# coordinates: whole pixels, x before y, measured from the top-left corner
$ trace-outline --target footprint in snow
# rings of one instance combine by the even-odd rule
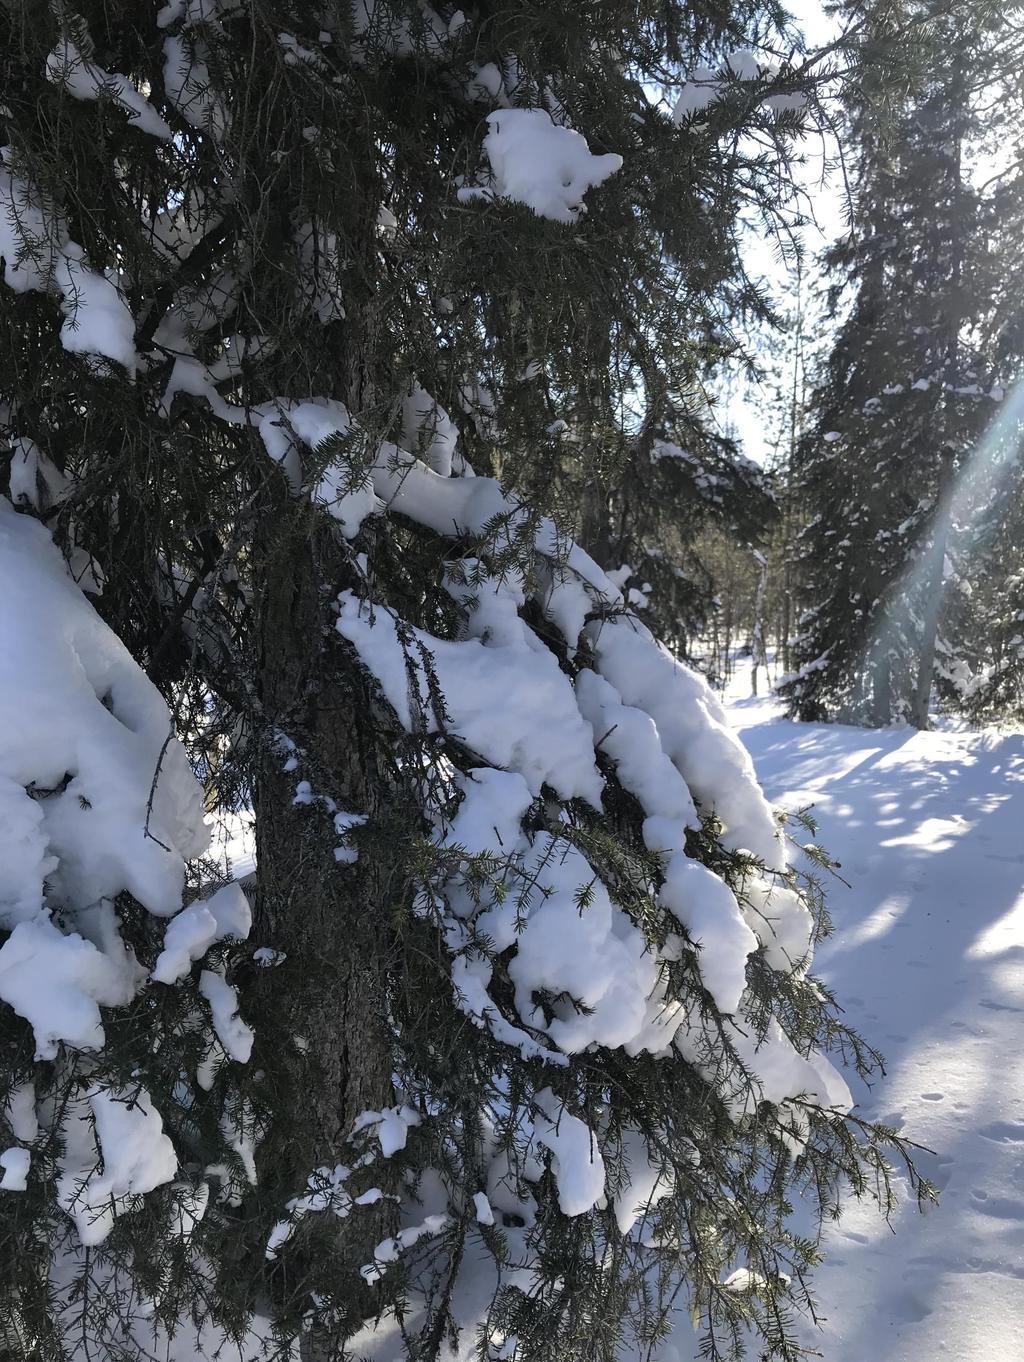
[[[844,1238],[857,1244],[865,1245],[870,1242],[868,1236],[855,1231],[842,1231]]]
[[[931,1102],[936,1102],[944,1100],[945,1094],[941,1092],[928,1092],[921,1094],[922,1099]]]
[[[919,1322],[926,1318],[931,1312],[931,1307],[922,1301],[909,1294],[892,1303],[890,1307],[890,1322],[896,1325],[910,1324]]]
[[[944,1192],[948,1187],[952,1178],[952,1166],[955,1160],[949,1155],[933,1155],[922,1151],[915,1160],[918,1171],[932,1183],[938,1192]]]
[[[899,1111],[894,1111],[878,1118],[880,1123],[885,1126],[892,1129],[897,1130],[901,1129],[905,1121],[905,1117],[903,1113]]]
[[[999,1143],[1024,1143],[1024,1125],[1001,1121],[995,1121],[979,1129],[978,1134],[987,1140]]]
[[[1019,1280],[1024,1277],[1024,1267],[1019,1267],[1005,1262],[986,1259],[975,1255],[970,1255],[960,1260],[935,1256],[924,1256],[912,1260],[903,1275],[905,1280],[911,1281],[924,1278],[931,1280],[939,1273],[944,1272],[963,1275],[987,1273],[1009,1277]]]
[[[1018,1221],[1024,1220],[1024,1203],[1001,1197],[990,1197],[988,1193],[981,1190],[975,1190],[970,1194],[976,1203],[976,1209],[981,1213],[990,1217],[1003,1220]]]

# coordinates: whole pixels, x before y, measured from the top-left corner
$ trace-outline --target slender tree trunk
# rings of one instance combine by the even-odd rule
[[[875,658],[871,667],[871,705],[873,726],[881,727],[889,725],[892,721],[892,685],[891,666],[887,652]]]
[[[793,470],[796,465],[796,449],[800,431],[800,420],[805,404],[805,369],[803,360],[804,308],[802,259],[798,257],[796,276],[796,322],[794,331],[788,419],[788,446],[781,472],[783,503],[781,534],[783,560],[781,612],[779,647],[783,674],[788,674],[790,669],[790,636],[792,629],[792,601],[794,586],[792,543],[794,515],[793,498]]]
[[[764,603],[768,577],[768,561],[763,555],[758,555],[760,562],[760,570],[754,605],[754,616],[752,634],[752,660],[751,675],[752,695],[756,697],[758,693],[758,667],[764,665],[767,682],[768,678],[768,666],[764,636]]]
[[[910,715],[912,725],[920,730],[928,729],[937,637],[943,597],[944,570],[950,525],[949,511],[946,501],[946,493],[952,473],[952,451],[947,448],[943,453],[942,468],[939,481],[938,502],[933,542],[929,554],[929,568],[926,576],[925,599],[918,668]]]

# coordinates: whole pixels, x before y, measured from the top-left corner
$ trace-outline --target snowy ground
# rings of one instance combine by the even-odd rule
[[[787,808],[815,805],[821,843],[841,861],[851,889],[835,884],[830,899],[837,931],[816,956],[816,972],[835,988],[851,1023],[887,1056],[888,1075],[871,1090],[854,1089],[865,1115],[881,1117],[936,1153],[920,1157],[921,1168],[941,1190],[941,1205],[921,1217],[912,1202],[901,1207],[890,1230],[868,1207],[852,1207],[827,1235],[827,1258],[816,1278],[825,1331],[807,1339],[830,1362],[1020,1362],[1024,1357],[1024,736],[802,725],[782,721],[770,701],[731,698],[730,708],[770,799]]]

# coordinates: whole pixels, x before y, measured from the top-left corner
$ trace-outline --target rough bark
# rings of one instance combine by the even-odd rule
[[[329,796],[341,811],[375,815],[387,800],[377,769],[368,697],[333,628],[330,604],[339,586],[337,556],[329,528],[317,523],[315,509],[284,499],[266,526],[259,607],[262,648],[259,685],[265,720],[304,750],[297,771],[285,771],[287,752],[274,749],[268,732],[256,788],[258,883],[254,938],[288,956],[282,967],[264,972],[258,981],[265,1040],[276,1052],[256,1057],[283,1083],[287,1101],[275,1115],[260,1152],[279,1169],[292,1169],[294,1195],[314,1168],[354,1162],[355,1150],[348,1140],[356,1116],[394,1104],[387,998],[394,948],[388,929],[390,907],[403,893],[393,868],[370,856],[352,866],[335,862],[334,847],[339,844],[330,810],[321,804],[294,804],[297,781],[308,778],[315,795]],[[334,1258],[351,1277],[352,1322],[374,1311],[375,1299],[358,1274],[361,1266],[373,1261],[373,1247],[391,1232],[389,1202],[338,1221]],[[331,1356],[334,1343],[314,1337],[310,1357]],[[386,1174],[375,1168],[367,1184],[386,1188]]]

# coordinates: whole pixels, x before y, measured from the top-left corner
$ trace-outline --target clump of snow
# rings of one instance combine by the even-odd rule
[[[611,901],[606,888],[584,856],[575,847],[538,833],[530,850],[525,876],[538,887],[523,891],[523,900],[494,908],[476,920],[475,927],[493,939],[497,950],[514,940],[517,951],[508,966],[519,1014],[534,1031],[546,1032],[565,1053],[578,1053],[595,1043],[610,1047],[644,1047],[650,1020],[649,1000],[655,994],[659,965],[644,936]],[[553,1004],[549,1018],[534,997],[541,990],[568,1001]],[[516,931],[515,912],[529,912],[522,930]],[[655,1049],[666,1043],[658,1036]]]
[[[605,1194],[605,1167],[595,1134],[583,1121],[569,1113],[549,1087],[535,1094],[534,1101],[537,1111],[534,1122],[537,1141],[550,1151],[552,1170],[556,1183],[560,1208],[565,1215],[573,1217],[589,1212]]]
[[[457,878],[445,889],[452,916],[446,936],[454,954],[453,981],[467,1011],[500,1038],[533,1058],[546,1053],[529,1034],[505,1021],[487,991],[492,975],[491,960],[481,957],[472,942],[486,936],[496,955],[516,947],[508,965],[519,1019],[535,1034],[545,1034],[564,1054],[579,1053],[592,1044],[661,1051],[671,1042],[671,1029],[666,1034],[657,958],[638,928],[611,901],[606,888],[579,849],[544,832],[528,838],[519,823],[533,799],[523,778],[515,774],[477,768],[458,780],[465,796],[445,836],[445,844],[463,849],[469,856],[490,855],[517,868],[506,873],[508,894],[501,896],[467,890]],[[561,999],[546,1012],[535,1000],[539,990]]]
[[[348,812],[336,811],[333,816],[335,834],[345,840],[352,830],[366,824],[368,820],[368,816]],[[357,863],[359,856],[358,850],[350,845],[343,844],[334,847],[334,855],[336,863],[349,865]]]
[[[30,290],[59,292],[65,320],[59,336],[67,352],[101,356],[115,361],[134,373],[137,359],[134,347],[134,320],[126,302],[112,278],[89,267],[83,248],[69,239],[65,225],[45,204],[34,189],[0,166],[0,255],[6,262],[2,278],[17,293]]]
[[[554,623],[565,640],[569,657],[575,657],[580,636],[588,615],[594,608],[593,596],[576,573],[567,571],[557,563],[540,566],[541,577],[545,582],[540,594],[540,603],[546,617]]]
[[[182,35],[169,35],[164,41],[163,82],[168,100],[191,126],[209,133],[214,139],[220,141],[228,125],[228,114],[223,104],[213,92],[208,64],[209,50],[201,37],[193,29],[187,37]],[[208,21],[208,16],[202,15],[197,22]],[[190,10],[196,10],[196,5],[190,5]],[[196,22],[193,15],[188,22]]]
[[[210,1005],[215,1033],[225,1053],[237,1062],[246,1063],[250,1057],[254,1040],[253,1030],[238,1016],[238,1000],[236,991],[225,979],[222,973],[212,970],[202,970],[199,980],[199,991]]]
[[[129,113],[130,121],[141,130],[163,140],[171,140],[171,130],[149,102],[123,74],[106,72],[93,62],[86,59],[72,40],[66,36],[46,59],[46,73],[49,81],[62,86],[77,99],[91,101],[107,98]]]
[[[6,875],[0,889],[0,919],[7,928],[42,918],[50,902],[74,913],[128,890],[152,913],[168,917],[180,908],[185,861],[203,853],[209,841],[200,789],[179,743],[171,737],[171,719],[162,697],[67,575],[63,560],[42,525],[18,514],[0,498],[0,637],[5,641],[0,660],[0,842]]]
[[[653,1158],[647,1141],[640,1131],[628,1128],[623,1134],[620,1151],[624,1164],[622,1182],[615,1196],[613,1205],[616,1221],[620,1232],[625,1235],[659,1203],[674,1192],[674,1181],[671,1171]]]
[[[491,1226],[495,1223],[493,1210],[487,1195],[483,1192],[478,1192],[472,1196],[477,1223],[487,1226]]]
[[[280,1249],[290,1240],[303,1217],[312,1212],[330,1211],[339,1219],[345,1219],[351,1212],[354,1202],[345,1185],[353,1170],[343,1164],[332,1168],[324,1166],[317,1169],[308,1177],[306,1194],[290,1199],[287,1205],[288,1217],[277,1222],[272,1229],[265,1248],[265,1256],[269,1262],[275,1260]]]
[[[741,49],[728,54],[719,70],[704,66],[695,67],[682,87],[673,109],[673,121],[677,126],[685,123],[727,95],[737,83],[749,85],[761,81],[773,81],[778,78],[782,69],[777,59],[766,54]],[[801,91],[785,91],[768,95],[760,101],[761,105],[776,114],[802,111],[806,106],[808,97]]]
[[[488,645],[474,638],[459,642],[439,639],[418,630],[410,630],[412,649],[404,647],[391,612],[382,607],[371,607],[347,591],[339,597],[338,631],[354,644],[363,663],[376,678],[403,726],[411,732],[419,721],[429,733],[441,727],[431,706],[429,674],[420,650],[426,650],[452,720],[446,731],[492,764],[518,771],[535,795],[547,783],[563,798],[581,797],[600,807],[602,780],[594,764],[592,735],[575,704],[571,684],[548,649],[543,648],[517,616],[516,636]],[[415,713],[410,702],[410,669],[415,679]]]
[[[700,947],[699,966],[702,981],[723,1014],[737,1013],[746,985],[746,960],[759,943],[747,924],[734,895],[728,885],[704,865],[675,849],[663,856],[665,872],[659,899],[685,929],[689,938]]]
[[[418,453],[425,464],[442,477],[450,477],[457,458],[458,432],[447,412],[420,385],[413,385],[403,404],[402,445],[409,450]]]
[[[398,1234],[377,1244],[374,1250],[374,1260],[372,1264],[363,1265],[360,1270],[362,1276],[368,1285],[373,1285],[382,1277],[390,1264],[397,1261],[403,1251],[414,1246],[421,1238],[438,1235],[448,1228],[451,1222],[447,1214],[428,1215],[421,1223],[403,1228]]]
[[[621,695],[610,682],[590,669],[582,669],[576,679],[576,694],[581,712],[590,724],[597,747],[613,761],[620,781],[640,802],[646,814],[674,821],[681,830],[698,826],[698,819],[688,787],[662,746],[658,730],[649,713],[624,703]]]
[[[734,1294],[744,1294],[754,1292],[766,1286],[766,1280],[763,1275],[746,1268],[740,1268],[731,1273],[722,1283],[723,1289]]]
[[[4,1170],[0,1179],[0,1190],[22,1192],[27,1190],[27,1180],[31,1163],[31,1156],[29,1150],[14,1146],[0,1153],[0,1166]]]
[[[526,205],[538,216],[573,225],[586,210],[583,198],[588,189],[597,187],[622,167],[622,157],[616,154],[593,155],[581,133],[555,123],[545,109],[508,108],[488,115],[489,131],[483,143],[492,172],[487,185],[463,187],[459,195],[464,202],[474,198],[502,198]]]
[[[750,757],[730,728],[723,708],[703,678],[674,659],[640,622],[632,618],[615,618],[592,625],[592,643],[600,674],[616,688],[625,703],[645,712],[656,724],[663,748],[706,813],[715,813],[723,821],[723,843],[731,849],[747,849],[773,869],[783,868],[784,855],[773,813],[758,786]]]
[[[61,308],[66,318],[60,333],[62,345],[68,352],[102,356],[116,361],[133,373],[135,368],[134,321],[124,298],[112,280],[87,266],[83,249],[69,240],[63,247],[53,279],[62,293]]]
[[[36,920],[19,922],[0,950],[0,998],[34,1028],[37,1059],[55,1059],[59,1042],[81,1049],[98,1049],[105,1039],[98,1005],[127,1005],[134,993],[133,979],[124,968],[78,934],[61,932],[49,919],[43,916]]]
[[[46,290],[54,269],[58,245],[53,215],[45,210],[41,195],[26,182],[0,165],[0,255],[4,262],[2,277],[9,287],[18,293]]]
[[[34,1142],[38,1135],[39,1126],[37,1116],[34,1084],[28,1080],[13,1086],[8,1093],[2,1113],[17,1140],[28,1143]]]
[[[713,69],[703,66],[697,66],[691,73],[680,91],[673,109],[673,120],[677,125],[693,115],[703,110],[720,98],[722,91],[722,82],[719,76]]]
[[[379,1111],[365,1111],[354,1121],[350,1139],[364,1130],[371,1129],[379,1142],[382,1156],[388,1158],[406,1147],[409,1130],[422,1122],[418,1112],[406,1105],[399,1105]]]
[[[165,932],[164,948],[157,961],[151,977],[156,981],[168,984],[176,983],[186,975],[193,962],[201,958],[212,943],[228,938],[243,940],[247,938],[251,925],[251,911],[248,900],[239,884],[233,882],[220,889],[206,901],[194,903],[173,918]]]
[[[54,505],[63,500],[67,490],[67,479],[33,441],[23,438],[16,438],[11,443],[11,460],[9,480],[10,500],[16,505],[29,506],[37,510]]]
[[[275,404],[259,416],[259,430],[270,456],[282,465],[296,491],[304,482],[301,456],[295,439],[314,451],[329,438],[348,435],[352,427],[346,408],[339,402],[308,401],[294,404]],[[369,472],[353,469],[351,458],[343,455],[332,460],[323,470],[310,490],[313,501],[324,506],[339,523],[346,538],[354,538],[366,517],[379,511],[383,505],[376,493]]]
[[[70,1099],[62,1124],[63,1150],[57,1187],[57,1200],[74,1221],[82,1244],[89,1247],[102,1243],[110,1233],[116,1217],[134,1208],[140,1196],[173,1179],[179,1166],[172,1143],[164,1132],[162,1120],[144,1089],[119,1089],[94,1085],[84,1095]]]

